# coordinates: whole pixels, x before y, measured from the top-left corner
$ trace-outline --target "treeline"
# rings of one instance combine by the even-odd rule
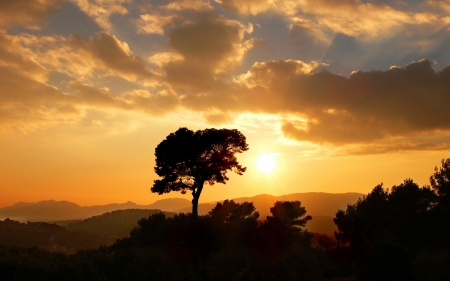
[[[329,246],[339,260],[348,262],[357,269],[358,275],[364,280],[450,280],[450,220],[450,159],[441,161],[441,167],[436,167],[434,173],[430,178],[430,185],[420,187],[411,179],[407,179],[399,185],[395,185],[390,189],[385,189],[382,184],[378,185],[366,196],[358,200],[357,204],[349,205],[346,210],[338,210],[334,221],[339,230],[334,234],[339,244]]]
[[[37,247],[43,249],[53,252],[61,252],[74,253],[80,249],[95,249],[106,244],[110,241],[107,236],[98,234],[83,232],[85,231],[71,231],[59,225],[42,222],[32,222],[22,223],[8,219],[3,220],[5,221],[0,221],[0,245],[5,246],[13,246],[25,248]]]
[[[311,247],[311,236],[301,228],[312,218],[306,215],[306,211],[298,201],[276,203],[271,210],[272,215],[263,223],[258,220],[259,215],[251,202],[239,204],[228,200],[218,204],[208,215],[199,217],[183,214],[168,217],[163,213],[157,213],[139,221],[138,226],[131,231],[129,238],[120,239],[114,245],[93,250],[78,251],[74,256],[35,249],[23,249],[7,247],[0,248],[0,274],[8,280],[78,280],[82,279],[93,280],[248,280],[272,280],[276,278],[284,278],[290,280],[317,280],[321,278],[320,257],[320,250]]]
[[[114,244],[117,239],[129,236],[130,231],[135,227],[140,219],[156,213],[162,212],[158,210],[132,209],[109,212],[80,221],[70,222],[63,221],[54,223],[36,222],[31,222],[23,223],[8,219],[0,222],[0,245],[5,246],[14,246],[26,248],[35,247],[53,252],[63,252],[72,254],[81,249],[96,249],[102,246],[108,246]],[[168,216],[173,216],[175,213],[164,213]]]
[[[69,224],[65,226],[68,230],[82,232],[86,232],[90,234],[106,237],[106,243],[101,245],[111,245],[118,239],[129,236],[131,230],[137,226],[137,222],[141,219],[156,213],[160,213],[160,210],[150,209],[129,209],[125,210],[118,210],[91,217],[82,221]],[[163,212],[168,217],[172,216],[176,213]]]
[[[334,219],[338,229],[334,237],[321,236],[316,247],[312,243],[312,235],[303,228],[312,219],[298,201],[278,201],[270,210],[271,215],[262,222],[251,202],[237,203],[227,200],[219,204],[207,215],[198,217],[182,214],[168,217],[163,213],[157,213],[140,220],[127,238],[119,239],[111,246],[79,251],[72,255],[53,253],[35,248],[0,247],[0,275],[8,280],[225,280],[418,280],[450,280],[450,243],[450,159],[442,160],[442,165],[430,178],[430,185],[420,187],[410,179],[389,189],[385,189],[380,183],[369,194],[343,210],[338,210]]]

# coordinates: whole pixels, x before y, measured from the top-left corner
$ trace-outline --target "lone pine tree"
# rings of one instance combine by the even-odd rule
[[[235,129],[212,129],[199,130],[195,132],[185,128],[180,128],[174,133],[169,134],[155,149],[156,163],[154,170],[162,179],[155,180],[151,190],[152,192],[161,194],[173,191],[181,191],[184,195],[188,190],[192,191],[192,214],[198,217],[198,201],[206,181],[211,185],[215,183],[226,183],[229,179],[226,175],[227,171],[229,170],[241,175],[247,170],[239,164],[237,160],[235,154],[248,150],[248,145],[245,137],[242,133]]]

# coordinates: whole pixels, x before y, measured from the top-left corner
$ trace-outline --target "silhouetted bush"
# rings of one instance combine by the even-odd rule
[[[359,271],[358,275],[361,281],[386,281],[409,280],[413,280],[411,263],[410,258],[410,254],[402,247],[391,245],[375,245],[369,250],[367,259],[359,262]]]
[[[299,201],[276,202],[270,210],[272,215],[265,222],[257,221],[259,215],[252,203],[246,202],[240,204],[227,200],[218,204],[208,215],[197,217],[187,214],[178,214],[169,218],[163,213],[157,213],[139,221],[128,237],[118,240],[111,246],[88,250],[80,250],[74,254],[54,253],[38,248],[24,248],[0,246],[0,276],[5,280],[184,280],[334,280],[388,281],[393,280],[450,280],[448,225],[444,225],[448,220],[447,192],[449,161],[443,161],[442,167],[431,177],[431,186],[420,187],[409,178],[389,190],[378,184],[369,194],[343,210],[339,210],[334,221],[337,225],[336,241],[327,236],[315,235],[316,248],[312,246],[312,235],[302,228],[311,218]],[[61,244],[60,237],[71,238],[62,228],[46,224],[22,224],[7,220],[8,227],[16,229],[28,227],[37,233],[60,233],[51,242]],[[4,228],[1,235],[11,234]]]
[[[382,184],[378,185],[367,195],[354,204],[348,205],[347,209],[337,211],[334,221],[339,230],[334,234],[338,242],[336,247],[329,251],[334,260],[348,260],[348,268],[356,266],[360,280],[449,280],[450,276],[449,264],[450,234],[450,159],[441,161],[442,167],[435,168],[435,172],[430,178],[431,187],[427,186],[420,187],[410,179],[406,179],[402,184],[394,186],[390,190],[383,188]]]
[[[450,252],[448,248],[442,249],[424,249],[416,254],[412,261],[412,268],[414,276],[414,280],[419,281],[424,281],[428,280],[439,281],[450,280],[450,269],[449,265],[450,257]]]

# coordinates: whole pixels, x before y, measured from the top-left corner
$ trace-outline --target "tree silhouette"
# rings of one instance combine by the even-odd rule
[[[246,219],[257,220],[259,216],[259,212],[257,212],[252,202],[235,203],[233,200],[226,200],[222,203],[219,203],[210,211],[208,215],[219,220],[224,223],[228,223],[238,221],[242,221]]]
[[[226,200],[222,203],[219,203],[210,211],[206,217],[209,217],[214,224],[216,231],[218,231],[222,237],[221,242],[222,245],[244,247],[250,243],[252,233],[256,230],[258,223],[259,212],[257,212],[252,202],[235,203],[233,200]]]
[[[272,216],[267,217],[268,221],[274,220],[284,225],[291,227],[304,227],[308,221],[312,219],[311,215],[306,216],[306,212],[305,207],[301,207],[301,201],[278,201],[274,203],[274,207],[270,208],[270,212],[272,213]]]
[[[338,228],[338,230],[335,234],[336,239],[343,244],[347,244],[354,249],[363,250],[378,243],[390,243],[401,246],[406,249],[412,249],[419,248],[428,242],[429,232],[429,210],[434,206],[435,196],[432,190],[428,186],[420,187],[410,179],[406,179],[402,184],[393,186],[391,190],[383,188],[382,184],[378,185],[366,196],[360,198],[356,204],[349,205],[345,211],[341,210],[337,212],[334,221]]]
[[[248,145],[245,136],[236,129],[207,129],[194,132],[186,128],[180,128],[176,132],[169,135],[155,149],[156,162],[155,171],[162,179],[160,180],[155,180],[151,191],[159,194],[168,193],[172,191],[181,191],[184,195],[188,190],[192,191],[193,198],[192,203],[192,213],[195,217],[198,216],[198,203],[205,181],[212,185],[215,183],[225,183],[229,178],[225,175],[229,169],[242,176],[247,168],[240,166],[234,154],[248,150]]]
[[[432,187],[436,195],[437,199],[437,203],[431,211],[431,220],[433,223],[433,227],[432,231],[434,235],[432,239],[435,241],[442,241],[441,244],[445,244],[448,248],[450,245],[450,241],[448,238],[450,235],[450,158],[446,159],[447,160],[442,159],[440,168],[435,167],[435,172],[430,178],[431,187]]]
[[[442,159],[440,168],[436,167],[435,168],[435,172],[430,178],[430,182],[432,187],[439,196],[441,200],[445,200],[447,204],[450,199],[450,158],[446,159],[446,160]]]

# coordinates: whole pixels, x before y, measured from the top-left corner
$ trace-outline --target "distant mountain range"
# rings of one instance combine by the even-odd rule
[[[265,220],[267,216],[271,215],[270,213],[270,209],[276,201],[300,201],[305,208],[308,214],[312,216],[325,216],[334,217],[336,213],[339,209],[346,209],[347,205],[356,203],[357,200],[366,194],[354,193],[333,193],[311,192],[306,193],[298,193],[279,196],[275,196],[264,194],[251,197],[234,198],[233,200],[237,203],[248,202],[252,202],[255,207],[260,214],[260,219]],[[199,215],[206,215],[211,209],[215,207],[216,203],[221,201],[210,203],[200,203],[198,210]],[[181,208],[174,211],[176,212],[191,212],[191,205],[189,207]]]
[[[132,202],[108,204],[106,205],[84,206],[80,206],[74,203],[66,201],[60,201],[48,200],[35,203],[28,203],[20,202],[8,207],[0,208],[0,218],[9,218],[15,220],[24,222],[28,221],[35,222],[49,222],[69,220],[83,220],[88,218],[117,210],[136,209],[141,209],[160,210],[170,212],[191,206],[191,202],[189,200],[180,198],[171,198],[159,200],[152,204],[148,205],[139,205]]]
[[[155,203],[148,205],[139,205],[132,202],[128,202],[120,204],[113,204],[90,206],[80,206],[74,203],[66,201],[55,201],[51,200],[34,203],[26,203],[20,202],[8,207],[0,208],[0,218],[8,218],[20,221],[32,221],[50,222],[68,220],[81,220],[100,215],[117,210],[134,209],[156,209],[168,212],[191,212],[191,201],[183,198],[170,198],[156,201]],[[311,192],[309,193],[300,193],[278,196],[267,195],[265,194],[252,197],[234,198],[233,200],[238,203],[246,202],[252,202],[256,208],[260,213],[260,219],[263,220],[270,214],[270,209],[276,201],[292,201],[299,200],[306,209],[308,214],[313,216],[324,216],[333,217],[338,209],[345,209],[347,205],[355,203],[358,199],[364,195],[359,193],[319,193]],[[216,202],[199,204],[199,215],[207,214],[216,204]]]

